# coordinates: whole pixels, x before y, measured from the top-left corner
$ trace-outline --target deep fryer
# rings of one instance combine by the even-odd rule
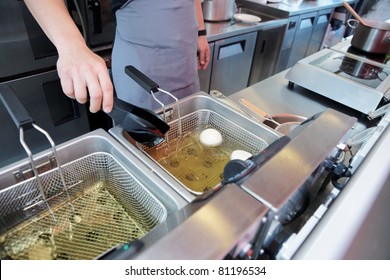
[[[96,135],[92,141],[92,135],[86,135],[82,141],[78,139],[61,150],[60,158],[54,143],[46,132],[35,124],[10,87],[0,86],[0,97],[20,131],[21,143],[26,149],[30,159],[21,166],[0,172],[0,208],[1,212],[0,223],[0,259],[94,259],[113,246],[139,239],[167,218],[167,207],[148,190],[153,187],[153,182],[147,182],[148,188],[124,166],[135,166],[131,161],[124,164],[117,159],[128,160],[129,156],[123,158],[118,149],[103,139],[102,135]],[[47,136],[52,145],[52,152],[47,156],[51,161],[42,165],[42,158],[33,157],[24,141],[24,130],[36,128]],[[170,208],[176,202],[169,202]],[[80,153],[79,157],[75,152]]]

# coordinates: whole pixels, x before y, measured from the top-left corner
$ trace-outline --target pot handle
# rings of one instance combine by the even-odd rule
[[[353,29],[356,29],[358,26],[359,25],[359,21],[355,19],[348,19],[347,22],[348,26]]]

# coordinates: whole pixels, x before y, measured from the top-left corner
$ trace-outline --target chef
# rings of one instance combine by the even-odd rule
[[[160,88],[167,90],[179,98],[189,95],[199,90],[198,69],[206,69],[210,59],[210,50],[206,39],[201,4],[201,0],[113,0],[112,6],[116,16],[117,27],[112,55],[112,73],[116,93],[119,98],[138,106],[154,109],[160,106],[149,94],[124,73],[124,66],[133,65],[150,78],[159,84]],[[26,4],[46,34],[56,47],[59,55],[57,63],[57,68],[63,91],[68,97],[76,99],[79,103],[84,103],[90,100],[90,112],[96,112],[102,108],[105,112],[110,112],[113,104],[113,86],[103,59],[90,50],[86,45],[84,39],[69,14],[63,0],[25,0]],[[158,95],[159,100],[166,104],[175,101],[167,95]]]

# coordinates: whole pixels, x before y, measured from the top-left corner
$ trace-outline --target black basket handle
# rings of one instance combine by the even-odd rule
[[[32,118],[23,105],[19,99],[13,91],[10,86],[0,85],[0,99],[4,105],[8,112],[12,118],[17,128],[20,129],[20,128],[27,129],[31,128],[34,122]]]

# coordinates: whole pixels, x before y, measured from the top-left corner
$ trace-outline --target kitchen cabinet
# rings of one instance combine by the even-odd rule
[[[279,68],[283,70],[292,66],[298,61],[307,56],[316,52],[320,49],[323,40],[328,26],[333,9],[327,9],[290,17],[288,27],[290,28],[291,34],[294,33],[292,42],[288,41],[287,43],[291,43],[291,47],[284,48],[287,53],[289,49],[288,60],[279,62],[286,64]],[[286,39],[291,41],[291,37]]]
[[[278,27],[269,29],[259,30],[258,32],[256,45],[254,53],[252,65],[249,79],[248,86],[252,85],[265,79],[275,74],[277,64],[279,57],[280,52],[286,27],[286,24]]]
[[[247,87],[256,43],[257,31],[248,33],[219,40],[210,43],[212,53],[209,67],[204,71],[199,71],[201,86],[202,91],[208,92],[211,90],[218,90],[227,95],[234,93]]]

